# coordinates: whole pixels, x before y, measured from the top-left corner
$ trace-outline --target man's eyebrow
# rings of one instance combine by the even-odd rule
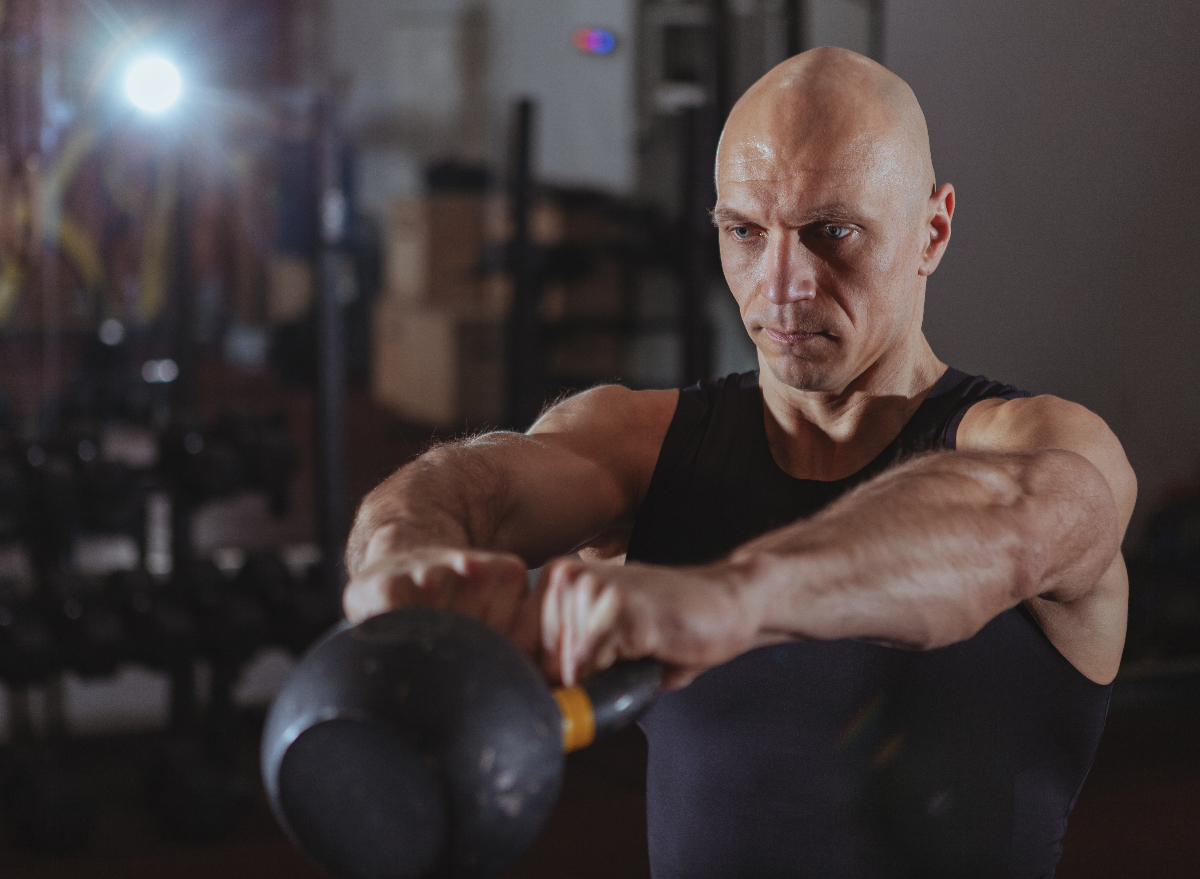
[[[837,202],[815,208],[802,215],[792,217],[788,220],[791,225],[804,226],[811,223],[830,222],[860,222],[863,214],[862,209],[850,204]],[[717,206],[708,212],[714,226],[719,226],[725,223],[754,224],[756,222],[735,209],[725,206]]]
[[[739,212],[730,208],[721,206],[718,206],[708,212],[714,226],[719,226],[724,223],[731,222],[747,222],[747,218]]]

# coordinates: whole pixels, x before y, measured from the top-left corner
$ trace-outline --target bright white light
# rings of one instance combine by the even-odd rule
[[[149,360],[144,363],[142,369],[142,378],[148,383],[171,383],[179,376],[178,366],[173,359],[163,359],[161,360]]]
[[[147,112],[155,113],[163,111],[174,103],[179,96],[181,89],[181,79],[178,71],[172,63],[160,56],[150,56],[137,60],[126,73],[125,84],[128,97],[137,107]]]
[[[99,338],[106,346],[115,346],[121,343],[125,337],[125,330],[122,323],[118,320],[114,318],[109,318],[102,322],[99,328],[98,333]]]

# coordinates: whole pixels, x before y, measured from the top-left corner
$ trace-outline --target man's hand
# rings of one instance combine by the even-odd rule
[[[682,688],[703,671],[727,661],[752,648],[785,639],[765,636],[760,632],[761,609],[755,607],[738,568],[722,563],[683,568],[632,564],[624,566],[565,558],[547,564],[539,581],[545,592],[541,605],[542,667],[549,678],[571,685],[618,660],[652,656],[665,664],[664,688]]]
[[[359,571],[346,588],[343,599],[344,609],[349,620],[356,622],[373,615],[406,606],[430,606],[455,611],[482,621],[511,638],[528,655],[537,659],[539,647],[538,626],[541,589],[532,594],[528,589],[526,565],[518,556],[507,553],[434,546],[396,549],[392,526],[384,526],[372,537]]]

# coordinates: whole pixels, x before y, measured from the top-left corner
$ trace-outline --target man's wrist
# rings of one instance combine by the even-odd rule
[[[770,611],[772,587],[771,570],[776,562],[761,552],[738,551],[720,563],[720,576],[732,596],[745,638],[751,642],[757,641],[770,627]]]
[[[823,570],[829,575],[828,557],[816,547],[789,546],[785,549],[752,544],[738,549],[724,563],[743,612],[755,627],[755,637],[764,643],[776,642],[781,637],[803,637],[807,634],[801,621],[809,619],[829,583],[821,583],[819,572]]]
[[[464,534],[457,539],[443,531],[436,531],[426,528],[416,527],[407,522],[393,520],[379,525],[372,530],[357,565],[351,571],[352,577],[359,571],[367,568],[384,558],[413,551],[435,548],[444,549],[468,549],[469,545]]]

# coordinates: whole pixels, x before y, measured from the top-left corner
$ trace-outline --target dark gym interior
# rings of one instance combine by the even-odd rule
[[[0,875],[14,877],[320,877],[275,824],[260,780],[258,744],[268,706],[304,650],[340,619],[346,537],[358,502],[381,479],[434,443],[488,429],[525,430],[548,402],[601,383],[673,388],[756,366],[721,270],[709,210],[716,139],[733,102],[774,64],[813,46],[840,45],[878,60],[911,84],[927,117],[937,177],[958,191],[953,243],[929,286],[924,329],[938,356],[956,367],[1080,402],[1103,417],[1123,443],[1140,488],[1124,550],[1131,582],[1128,636],[1104,737],[1066,832],[1059,879],[1200,876],[1200,346],[1200,251],[1191,244],[1200,225],[1200,6],[1188,0],[967,3],[918,0],[0,0]],[[568,757],[562,795],[540,835],[506,877],[648,877],[643,737],[634,727]]]

